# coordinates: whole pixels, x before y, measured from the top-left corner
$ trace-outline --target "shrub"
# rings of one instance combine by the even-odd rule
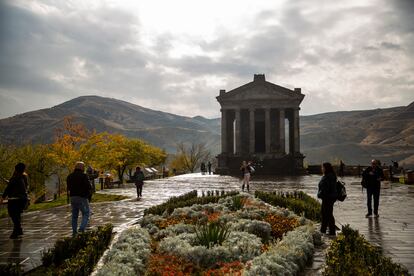
[[[196,237],[196,243],[199,245],[206,246],[204,247],[210,248],[215,245],[222,245],[222,244],[227,238],[229,234],[229,231],[228,226],[215,222],[213,223],[207,223],[209,224],[199,226],[195,231]]]
[[[21,271],[19,264],[15,263],[10,263],[8,264],[0,264],[0,275],[4,275],[17,276],[22,274]]]
[[[234,211],[236,211],[243,208],[244,204],[244,200],[245,198],[241,196],[235,196],[233,197],[232,198],[232,205],[230,209]]]
[[[52,275],[89,275],[101,256],[108,246],[112,237],[112,225],[108,224],[107,225],[98,227],[97,229],[80,234],[74,237],[61,239],[56,242],[54,247],[45,252],[42,257],[43,268],[41,270],[41,274]],[[40,273],[36,269],[33,273]]]
[[[149,233],[144,229],[138,226],[138,227],[129,228],[120,234],[119,238],[106,255],[104,259],[104,264],[102,268],[98,270],[97,275],[143,275],[146,269],[146,267],[151,250],[151,243]]]
[[[322,275],[395,275],[409,275],[408,271],[404,266],[395,263],[388,257],[383,256],[381,249],[373,246],[361,235],[355,230],[354,230],[348,225],[342,227],[342,232],[332,243],[326,255],[326,260],[325,269]]]
[[[225,192],[225,194],[213,196],[215,195],[210,195],[215,193],[211,192],[211,194],[203,197],[196,197],[197,193],[198,192],[194,191],[179,197],[174,197],[174,200],[169,200],[162,204],[155,206],[149,208],[144,210],[144,216],[150,214],[159,215],[163,215],[165,211],[170,215],[176,208],[180,208],[194,205],[195,204],[200,204],[202,205],[210,203],[216,203],[222,198],[238,194],[239,193],[235,191],[229,192]]]
[[[319,221],[321,220],[321,216],[320,211],[321,206],[319,202],[302,191],[289,193],[275,192],[268,192],[256,191],[255,194],[256,197],[274,206],[278,206],[290,209],[298,215],[303,215],[310,220]]]
[[[307,226],[302,226],[292,231],[287,233],[281,241],[270,246],[266,252],[259,256],[255,257],[245,271],[244,275],[297,275],[305,266],[308,261],[312,258],[314,249],[313,238],[313,234],[314,230],[313,227]]]

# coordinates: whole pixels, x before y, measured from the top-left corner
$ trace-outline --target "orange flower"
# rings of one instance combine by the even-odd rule
[[[272,236],[275,238],[281,238],[283,235],[285,233],[292,230],[300,225],[298,220],[294,218],[289,218],[273,214],[269,214],[269,215],[265,217],[264,221],[268,222],[271,226],[272,230]]]

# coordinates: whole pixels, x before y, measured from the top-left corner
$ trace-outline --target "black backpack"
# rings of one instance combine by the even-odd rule
[[[346,189],[345,187],[345,183],[341,181],[337,180],[336,184],[337,192],[337,200],[341,201],[342,202],[346,199],[347,195]]]

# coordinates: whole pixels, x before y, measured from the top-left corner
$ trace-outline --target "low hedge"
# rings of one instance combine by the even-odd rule
[[[110,223],[106,225],[101,226],[94,230],[83,233],[81,233],[74,237],[69,237],[58,240],[55,244],[55,246],[43,254],[42,261],[43,266],[27,274],[30,275],[88,275],[93,271],[94,267],[103,253],[107,248],[111,240],[113,227]]]
[[[144,210],[144,215],[152,214],[155,215],[162,215],[164,212],[171,213],[177,208],[180,208],[194,205],[195,204],[200,204],[217,203],[221,198],[238,194],[237,191],[224,192],[223,190],[221,193],[218,191],[207,191],[205,194],[204,191],[201,197],[197,197],[197,191],[196,190],[177,197],[173,197],[164,203],[159,205],[154,206]]]
[[[256,191],[255,196],[265,202],[270,204],[274,206],[278,206],[286,208],[291,210],[299,215],[303,215],[307,218],[319,222],[321,219],[321,206],[319,202],[305,193],[301,191],[290,192],[268,192]]]
[[[336,239],[332,241],[331,245],[326,255],[325,269],[323,275],[327,276],[348,275],[382,275],[386,276],[391,275],[409,275],[408,270],[400,264],[394,263],[390,258],[383,255],[381,249],[370,244],[363,236],[359,234],[357,230],[354,230],[348,225],[342,227],[342,232]]]
[[[8,264],[0,264],[0,275],[6,275],[13,276],[17,276],[22,274],[22,272],[18,263],[10,263]]]

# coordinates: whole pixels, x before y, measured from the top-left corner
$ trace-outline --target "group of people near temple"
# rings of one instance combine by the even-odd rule
[[[90,203],[92,199],[92,194],[95,192],[94,179],[98,177],[98,173],[89,166],[85,173],[85,164],[82,162],[76,162],[73,172],[67,178],[67,190],[70,201],[72,213],[72,232],[74,236],[79,232],[84,232],[87,226],[90,215]],[[27,174],[25,172],[26,165],[22,163],[18,163],[10,180],[0,199],[1,204],[4,199],[8,198],[8,212],[14,226],[10,238],[15,239],[23,235],[23,230],[21,224],[21,214],[27,207],[29,203]],[[329,230],[329,235],[336,235],[335,220],[333,214],[333,207],[338,197],[337,176],[331,164],[327,162],[322,164],[322,169],[323,175],[319,183],[317,196],[322,200],[321,211],[321,225],[320,232],[325,233]],[[383,171],[378,160],[372,160],[371,165],[363,171],[361,184],[367,189],[367,207],[368,211],[365,217],[379,217],[378,209],[379,205],[380,191],[381,182],[384,178]],[[250,178],[255,169],[251,161],[243,161],[240,168],[242,179],[242,192],[245,188],[250,191]],[[142,189],[145,177],[140,167],[138,165],[130,179],[135,183],[138,200],[142,195]],[[82,215],[80,226],[78,228],[78,223],[79,211]],[[207,165],[210,174],[211,168],[211,162]]]

